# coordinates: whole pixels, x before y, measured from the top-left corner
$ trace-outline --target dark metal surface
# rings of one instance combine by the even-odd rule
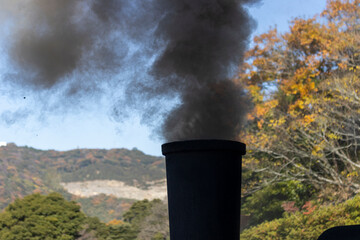
[[[246,151],[246,145],[240,142],[227,140],[206,139],[204,140],[196,140],[182,141],[166,143],[162,145],[162,153],[165,155],[176,152],[201,151],[234,151],[238,152],[242,155],[245,155]]]
[[[353,225],[349,226],[340,226],[331,228],[322,233],[318,240],[359,240],[360,238],[360,225]]]
[[[166,163],[168,192],[170,227],[170,240],[239,240],[240,214],[241,165],[241,157],[245,152],[245,145],[239,142],[220,140],[195,140],[191,141],[175,142],[162,145],[163,154],[166,156]]]

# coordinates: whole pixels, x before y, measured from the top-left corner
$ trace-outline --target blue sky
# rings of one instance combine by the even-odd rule
[[[137,148],[149,154],[156,155],[162,155],[160,150],[162,142],[153,134],[149,128],[140,124],[139,118],[135,115],[124,122],[117,122],[112,119],[110,114],[111,106],[110,97],[102,99],[95,99],[93,103],[67,112],[67,114],[43,113],[46,115],[41,118],[33,116],[34,113],[26,110],[28,105],[37,106],[36,98],[29,94],[23,91],[14,91],[10,93],[4,83],[1,81],[2,75],[7,67],[2,62],[6,57],[1,50],[5,45],[4,41],[0,37],[0,115],[6,117],[9,110],[15,109],[19,119],[14,121],[10,118],[5,121],[0,119],[0,141],[13,142],[20,146],[29,146],[41,149],[46,149],[67,150],[77,148],[103,148],[107,149],[114,148]],[[263,0],[263,2],[249,8],[249,12],[258,23],[258,27],[252,36],[259,35],[275,25],[282,32],[287,31],[290,21],[295,17],[311,17],[315,14],[319,14],[326,7],[326,0]]]

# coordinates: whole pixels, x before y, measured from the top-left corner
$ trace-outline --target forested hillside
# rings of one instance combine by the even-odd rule
[[[104,221],[110,220],[116,218],[120,218],[123,211],[127,209],[135,201],[130,199],[120,199],[109,196],[97,196],[86,199],[78,198],[69,194],[60,186],[60,182],[80,181],[91,180],[106,179],[122,181],[129,185],[142,188],[146,188],[149,181],[161,180],[165,178],[164,160],[160,157],[155,157],[147,155],[138,150],[116,149],[107,150],[99,149],[79,149],[68,151],[53,151],[55,150],[43,151],[26,147],[19,147],[14,144],[9,144],[0,148],[0,208],[2,209],[15,199],[23,197],[34,192],[43,193],[48,193],[52,191],[57,191],[62,193],[69,199],[77,199],[83,206],[83,210],[91,215],[100,217]],[[104,198],[102,204],[95,204],[99,198]]]

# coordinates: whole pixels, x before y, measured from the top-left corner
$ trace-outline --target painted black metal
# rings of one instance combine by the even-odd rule
[[[221,140],[193,140],[187,141],[167,143],[162,146],[162,151],[166,158],[166,163],[168,194],[170,226],[170,240],[239,240],[240,214],[241,166],[241,159],[245,152],[246,146],[242,143],[233,141]]]
[[[322,233],[318,240],[359,240],[360,238],[360,225],[351,225],[347,226],[340,226],[331,228]]]

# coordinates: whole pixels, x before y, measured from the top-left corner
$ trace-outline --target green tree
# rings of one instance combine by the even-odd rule
[[[124,212],[123,218],[127,225],[119,225],[119,229],[125,232],[129,237],[134,236],[133,233],[135,233],[136,239],[146,239],[150,240],[154,238],[155,239],[165,239],[169,236],[168,221],[167,208],[165,204],[159,199],[155,199],[151,201],[146,199],[144,200],[135,202],[125,214]],[[132,240],[132,238],[124,238],[124,240]]]
[[[89,217],[80,211],[80,207],[75,201],[66,201],[60,193],[52,193],[46,196],[38,194],[29,195],[21,199],[16,199],[14,203],[10,204],[0,216],[0,239],[13,240],[52,240],[56,239],[61,240],[71,240],[75,239],[82,240],[136,240],[144,219],[152,213],[152,207],[162,202],[159,200],[150,201],[146,200],[136,202],[124,216],[126,222],[118,225],[107,225],[103,223],[96,217]]]
[[[134,227],[139,228],[141,223],[145,218],[151,214],[151,210],[153,206],[157,203],[161,202],[161,200],[157,199],[150,201],[146,199],[144,200],[135,202],[130,208],[127,212],[124,213],[123,217],[124,221],[133,225]]]
[[[136,240],[137,238],[138,230],[128,223],[125,223],[125,224],[110,226],[108,227],[109,231],[109,239],[114,240]]]
[[[341,204],[317,207],[316,206],[310,206],[303,211],[299,211],[293,214],[287,214],[282,218],[271,221],[266,221],[261,224],[245,230],[241,233],[241,239],[252,240],[269,240],[278,239],[291,240],[295,239],[308,240],[312,240],[316,239],[326,230],[332,227],[339,226],[360,224],[360,196],[357,196],[352,199],[348,200]]]
[[[96,217],[87,217],[84,221],[82,230],[80,232],[80,237],[76,239],[79,240],[105,240],[112,239],[111,237],[110,239],[110,234],[109,227],[107,226],[103,223]]]
[[[79,237],[79,232],[82,228],[83,223],[85,219],[85,215],[80,211],[80,207],[74,202],[68,202],[59,193],[52,193],[47,196],[36,194],[27,196],[22,199],[18,199],[7,207],[4,212],[0,214],[0,239],[15,240],[26,239],[33,240],[48,239],[71,240]]]
[[[295,211],[301,209],[306,203],[306,201],[310,200],[313,194],[315,189],[296,181],[290,181],[288,182],[282,182],[273,184],[266,187],[256,192],[244,200],[242,206],[242,214],[250,215],[251,217],[249,222],[249,226],[253,226],[261,223],[265,221],[269,221],[277,218],[281,218],[286,211]],[[286,206],[287,205],[291,206],[291,209],[287,209]]]
[[[158,202],[154,203],[151,209],[151,213],[146,217],[144,219],[141,224],[140,228],[140,232],[138,235],[138,239],[141,240],[164,240],[169,238],[169,226],[168,209],[166,204],[162,202]]]

